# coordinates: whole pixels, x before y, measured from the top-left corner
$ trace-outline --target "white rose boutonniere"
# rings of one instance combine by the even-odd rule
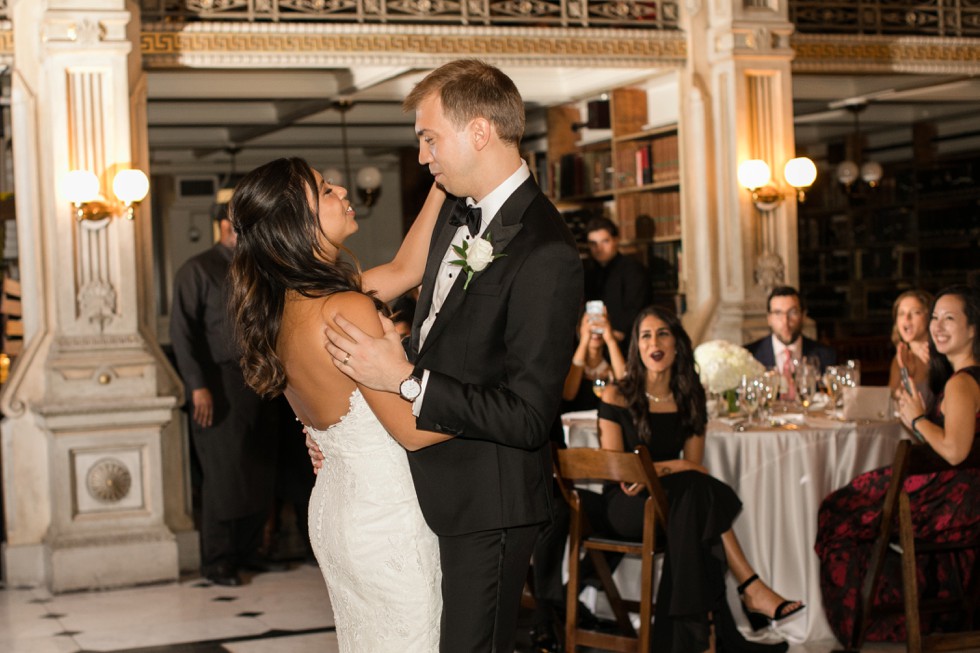
[[[466,290],[475,273],[483,271],[492,261],[506,255],[502,254],[494,255],[490,231],[481,238],[476,239],[471,242],[464,241],[462,245],[454,245],[453,249],[460,258],[449,263],[458,266],[468,275],[464,284],[464,291]]]

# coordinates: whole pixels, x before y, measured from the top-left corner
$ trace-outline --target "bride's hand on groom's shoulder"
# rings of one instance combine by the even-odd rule
[[[411,374],[414,368],[407,360],[401,340],[391,320],[379,313],[383,334],[379,337],[372,336],[338,313],[334,317],[336,329],[328,325],[323,329],[327,339],[325,347],[339,370],[359,384],[375,390],[397,393],[402,380]]]
[[[324,457],[318,445],[313,439],[305,427],[304,428],[304,432],[306,440],[306,444],[315,475],[323,468]]]

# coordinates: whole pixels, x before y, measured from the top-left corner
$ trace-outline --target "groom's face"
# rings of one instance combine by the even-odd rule
[[[475,172],[475,151],[470,142],[468,127],[458,128],[445,115],[438,93],[434,93],[419,103],[416,112],[416,133],[419,139],[419,163],[428,167],[436,182],[451,194],[461,197],[473,196],[469,179]]]

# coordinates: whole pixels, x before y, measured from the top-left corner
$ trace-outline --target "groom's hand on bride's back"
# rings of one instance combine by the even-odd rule
[[[306,440],[306,444],[315,475],[322,469],[323,465],[324,457],[319,447],[304,427],[304,433]]]

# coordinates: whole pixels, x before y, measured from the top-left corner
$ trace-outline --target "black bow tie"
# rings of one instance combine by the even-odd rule
[[[449,220],[449,224],[453,226],[459,227],[464,225],[468,227],[469,232],[472,237],[476,237],[479,232],[482,222],[482,212],[480,208],[475,206],[467,206],[464,200],[459,200]]]

